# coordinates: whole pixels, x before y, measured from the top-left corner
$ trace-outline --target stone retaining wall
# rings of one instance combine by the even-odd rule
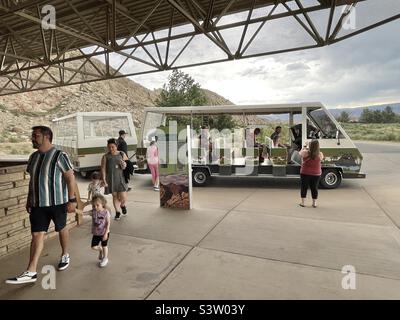
[[[26,200],[28,192],[29,174],[25,172],[26,164],[13,166],[7,163],[7,167],[0,163],[0,258],[24,248],[30,245],[31,237],[29,216],[25,208]],[[67,223],[68,227],[70,228],[76,225],[75,217],[75,213],[68,214]],[[51,222],[50,227],[45,239],[55,236],[53,221]]]

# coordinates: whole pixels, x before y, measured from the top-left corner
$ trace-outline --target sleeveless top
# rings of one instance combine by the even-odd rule
[[[123,170],[120,165],[120,160],[124,160],[120,153],[113,155],[110,153],[105,154],[106,162],[106,181],[108,185],[105,189],[105,194],[109,194],[115,192],[124,192],[128,190],[128,185],[125,180],[123,173]]]
[[[152,145],[148,148],[147,152],[148,162],[148,164],[153,165],[158,165],[159,160],[158,155],[158,149],[156,145]]]

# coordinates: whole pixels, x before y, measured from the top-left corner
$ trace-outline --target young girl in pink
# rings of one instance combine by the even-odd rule
[[[92,202],[93,208],[91,213],[92,217],[92,232],[93,236],[92,238],[91,245],[92,249],[99,252],[99,263],[100,267],[105,267],[108,263],[108,244],[110,229],[110,222],[111,216],[109,210],[107,210],[106,205],[107,202],[104,196],[100,194],[93,195]]]
[[[158,149],[154,139],[150,144],[149,148],[147,150],[147,161],[149,168],[151,172],[153,185],[155,191],[159,191],[159,166]]]

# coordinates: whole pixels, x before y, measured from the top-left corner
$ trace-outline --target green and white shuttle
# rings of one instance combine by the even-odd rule
[[[337,188],[341,183],[342,179],[365,178],[365,174],[361,172],[362,155],[349,136],[325,106],[318,102],[306,103],[255,105],[245,105],[182,107],[153,107],[145,109],[145,118],[140,141],[141,150],[145,149],[156,134],[156,128],[168,126],[167,119],[173,119],[184,118],[192,124],[192,130],[201,128],[193,128],[193,124],[198,125],[200,119],[222,115],[232,115],[237,119],[242,117],[241,125],[231,130],[232,134],[227,139],[227,129],[222,132],[215,132],[211,127],[209,134],[211,147],[204,147],[200,141],[201,130],[192,132],[192,181],[195,186],[205,186],[213,176],[228,176],[235,177],[244,176],[273,177],[299,177],[300,173],[301,161],[298,151],[306,142],[312,139],[318,139],[320,143],[320,148],[325,157],[322,163],[322,176],[320,182],[322,187],[330,189]],[[261,144],[262,148],[253,146],[248,143],[250,135],[257,126],[263,131],[263,119],[267,116],[273,116],[281,122],[286,118],[288,122],[287,139],[288,143],[286,147],[275,147],[270,137],[272,133],[270,124]],[[261,120],[258,124],[246,124],[249,118]],[[163,148],[163,143],[162,139],[158,141],[159,148]]]

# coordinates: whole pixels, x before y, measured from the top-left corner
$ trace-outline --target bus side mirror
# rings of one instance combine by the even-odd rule
[[[337,145],[340,145],[340,132],[338,129],[336,132]]]

